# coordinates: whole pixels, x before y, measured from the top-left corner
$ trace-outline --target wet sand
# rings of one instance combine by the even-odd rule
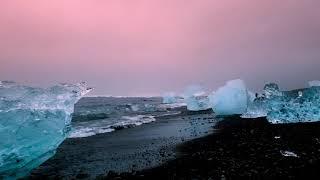
[[[119,130],[111,133],[99,134],[94,136],[83,138],[67,139],[58,149],[56,155],[36,169],[31,174],[28,179],[68,179],[81,178],[92,179],[98,176],[102,176],[110,172],[115,172],[119,173],[128,172],[133,172],[158,166],[168,161],[176,158],[176,146],[184,142],[197,138],[205,136],[213,132],[213,127],[216,121],[210,112],[204,112],[200,113],[186,113],[179,115],[158,118],[155,122],[128,129]]]

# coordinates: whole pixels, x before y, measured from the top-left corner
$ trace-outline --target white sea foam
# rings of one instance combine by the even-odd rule
[[[94,128],[90,128],[86,127],[86,128],[77,129],[73,131],[72,132],[69,136],[69,138],[79,138],[92,136],[98,134],[112,132],[115,130],[111,128],[98,128],[100,127]]]
[[[122,116],[116,123],[110,124],[105,124],[106,122],[101,120],[99,124],[99,120],[95,123],[88,124],[87,126],[79,126],[74,128],[74,129],[69,136],[69,138],[82,138],[104,133],[109,133],[114,131],[118,129],[136,127],[134,126],[139,126],[143,124],[150,123],[156,121],[156,120],[154,116],[138,115],[135,116]]]

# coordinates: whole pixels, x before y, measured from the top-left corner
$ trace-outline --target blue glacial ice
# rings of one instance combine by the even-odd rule
[[[279,87],[274,83],[270,83],[265,86],[263,94],[256,98],[253,102],[248,104],[247,112],[242,115],[242,117],[250,118],[261,117],[266,117],[270,123],[285,123],[308,122],[320,121],[320,87],[313,85],[309,88],[290,91],[280,91]]]
[[[175,93],[171,92],[169,93],[165,93],[163,96],[163,103],[166,104],[172,104],[177,103],[178,98],[177,97]]]
[[[187,109],[190,111],[198,111],[210,109],[210,107],[209,98],[206,96],[192,96],[187,98],[186,97],[185,101],[187,105]]]
[[[212,93],[209,97],[211,106],[216,115],[227,115],[242,114],[246,112],[248,104],[250,97],[246,87],[244,81],[238,79],[236,80],[232,80],[227,82],[225,86],[219,88],[216,92]]]
[[[266,107],[268,111],[267,116],[268,121],[272,123],[285,123],[308,122],[320,121],[320,87],[316,86],[308,88],[299,90],[284,92],[282,96],[278,96],[272,97],[266,101],[268,106]]]
[[[187,109],[191,111],[198,111],[210,109],[209,99],[208,96],[204,95],[206,94],[202,87],[197,85],[193,85],[195,86],[191,86],[187,87],[182,96],[183,96],[184,100],[187,105]]]
[[[84,94],[88,93],[91,89],[87,87],[85,83],[81,83],[76,85],[64,84],[57,85],[47,89],[29,87],[6,81],[0,81],[0,134],[1,138],[0,143],[0,179],[14,179],[25,176],[34,168],[38,166],[49,158],[54,155],[56,149],[68,135],[70,130],[71,117],[71,113],[73,113],[74,105]]]
[[[244,113],[242,115],[243,118],[250,118],[267,117],[269,110],[270,112],[269,104],[268,104],[270,99],[278,97],[282,97],[283,93],[284,92],[281,92],[278,85],[274,83],[269,83],[264,86],[264,89],[262,94],[260,94],[256,93],[255,97],[251,97],[247,107],[247,111]]]

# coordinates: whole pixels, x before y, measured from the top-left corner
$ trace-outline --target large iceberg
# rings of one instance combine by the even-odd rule
[[[70,130],[71,117],[71,113],[73,113],[74,105],[84,94],[88,93],[91,89],[87,87],[85,83],[81,83],[76,85],[62,84],[45,89],[29,87],[6,81],[0,81],[0,134],[1,138],[0,143],[0,179],[14,179],[25,176],[34,168],[38,166],[49,158],[54,155],[55,151],[60,144],[67,137]]]
[[[216,115],[227,115],[242,114],[246,112],[248,104],[249,99],[250,101],[250,95],[249,97],[248,92],[244,82],[242,80],[238,79],[236,80],[228,81],[225,86],[219,88],[216,92],[209,96],[211,106]]]

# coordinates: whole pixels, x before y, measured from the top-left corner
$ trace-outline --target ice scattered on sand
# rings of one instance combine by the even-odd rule
[[[281,155],[282,155],[286,157],[294,157],[299,158],[299,157],[296,153],[289,151],[281,151],[283,150],[280,151]]]

